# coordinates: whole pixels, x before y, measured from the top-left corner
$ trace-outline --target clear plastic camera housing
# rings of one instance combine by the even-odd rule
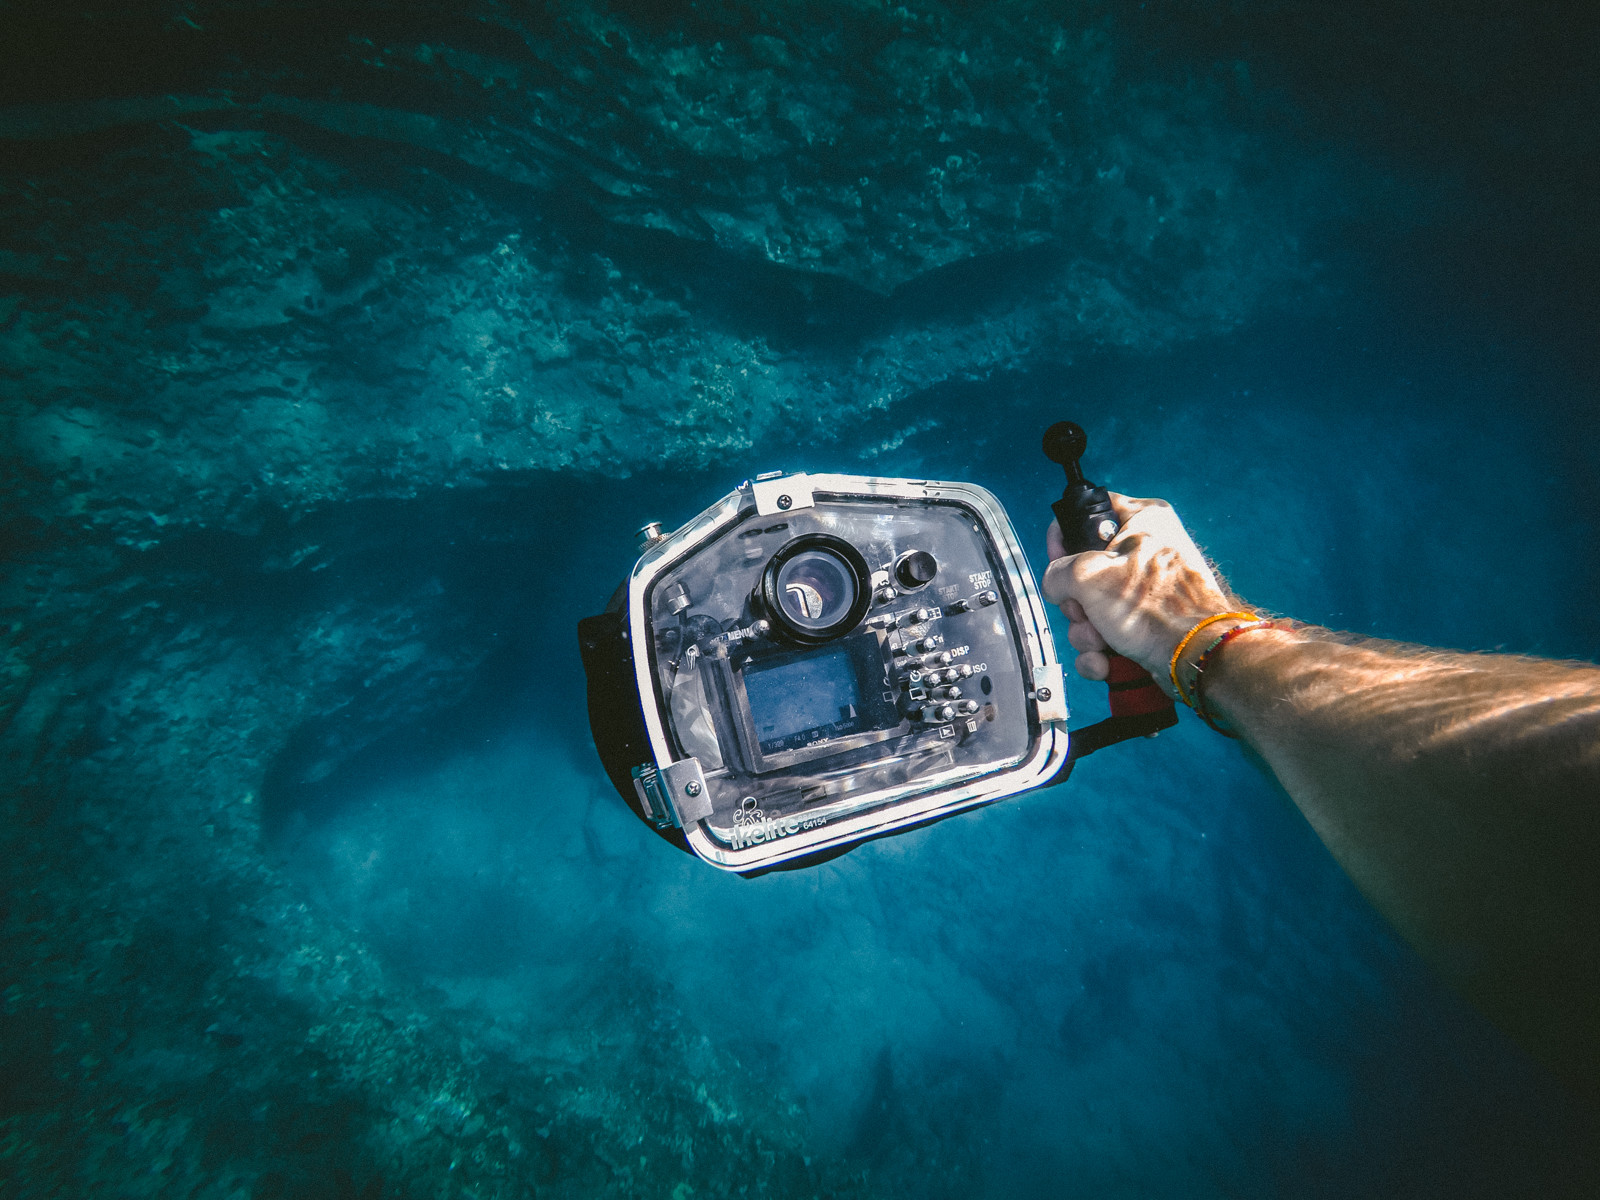
[[[970,484],[837,475],[762,477],[732,493],[644,553],[628,580],[627,623],[647,732],[656,762],[634,771],[646,815],[681,826],[691,850],[716,866],[745,873],[923,823],[1049,782],[1067,759],[1065,691],[1042,601],[1010,522],[992,493]]]

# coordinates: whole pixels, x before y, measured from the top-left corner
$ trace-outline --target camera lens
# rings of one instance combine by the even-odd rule
[[[778,574],[779,600],[785,614],[797,624],[809,628],[819,628],[836,622],[849,608],[855,599],[856,587],[848,567],[834,554],[821,550],[810,550],[786,562]]]
[[[870,572],[863,557],[850,543],[828,534],[811,534],[796,538],[777,551],[764,569],[759,592],[760,604],[781,637],[803,645],[815,645],[851,631],[863,619],[870,604]]]

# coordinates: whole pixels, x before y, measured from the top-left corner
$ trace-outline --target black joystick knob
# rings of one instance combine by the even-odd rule
[[[1070,479],[1075,473],[1081,480],[1081,472],[1078,467],[1078,461],[1087,450],[1087,436],[1081,427],[1071,421],[1063,421],[1052,424],[1046,431],[1043,438],[1043,449],[1047,458],[1066,467]]]
[[[895,574],[898,581],[904,588],[912,589],[921,587],[932,581],[937,572],[937,562],[930,553],[923,551],[913,551],[900,560],[895,568]]]
[[[1087,448],[1087,436],[1081,427],[1071,421],[1061,421],[1050,426],[1043,436],[1043,449],[1046,457],[1063,466],[1067,481],[1060,500],[1051,505],[1060,529],[1065,550],[1069,554],[1104,548],[1117,532],[1118,524],[1106,490],[1088,481],[1083,474],[1079,462]]]

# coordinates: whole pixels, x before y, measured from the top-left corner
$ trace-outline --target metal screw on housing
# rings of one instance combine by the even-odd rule
[[[658,521],[649,521],[639,529],[637,535],[640,539],[639,548],[644,550],[664,539],[662,523]]]
[[[703,790],[701,784],[697,781],[691,781],[686,784],[684,789],[686,794],[692,797],[699,796]]]
[[[1037,688],[1036,696],[1038,700],[1048,702],[1052,697],[1052,693],[1050,688],[1046,687]]]
[[[776,501],[777,507],[782,510],[787,510],[792,507],[793,501],[789,495],[783,494],[778,497]]]

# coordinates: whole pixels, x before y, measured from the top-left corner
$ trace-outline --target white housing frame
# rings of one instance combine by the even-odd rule
[[[746,872],[896,831],[1023,792],[1050,781],[1067,761],[1069,740],[1064,682],[1044,604],[1015,531],[1000,502],[988,490],[969,483],[833,474],[771,475],[742,485],[676,531],[648,545],[628,579],[627,616],[633,664],[650,745],[657,768],[663,772],[675,762],[647,649],[650,643],[645,600],[654,579],[737,522],[752,508],[764,516],[814,506],[814,497],[957,501],[977,512],[998,549],[1010,593],[1015,599],[1021,639],[1035,685],[1030,697],[1043,733],[1032,755],[1014,766],[972,777],[968,768],[856,797],[851,807],[877,806],[871,811],[734,850],[719,845],[696,820],[683,829],[690,848],[703,860],[727,871]]]

